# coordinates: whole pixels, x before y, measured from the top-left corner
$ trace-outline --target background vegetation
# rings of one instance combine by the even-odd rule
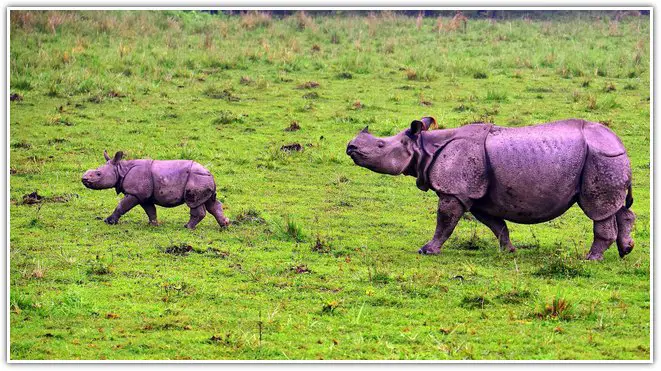
[[[365,15],[296,13],[279,17],[251,12],[235,15],[172,11],[10,11],[10,359],[650,359],[650,91],[649,16],[578,12],[532,18],[520,14],[476,19],[457,16],[419,17],[384,11]],[[500,253],[490,231],[467,214],[439,256],[420,256],[415,253],[432,235],[435,223],[436,195],[418,191],[412,178],[379,175],[355,166],[344,153],[346,143],[367,124],[378,135],[392,135],[424,115],[434,115],[445,128],[481,120],[512,127],[575,117],[605,123],[621,137],[632,159],[636,249],[622,261],[613,247],[602,262],[583,262],[591,242],[592,224],[577,207],[552,222],[532,226],[509,224],[517,254]],[[193,231],[184,230],[188,208],[158,209],[161,226],[149,226],[142,210],[136,208],[113,227],[102,222],[120,199],[113,191],[90,191],[79,182],[83,171],[102,164],[102,150],[123,150],[129,158],[194,159],[213,171],[232,226],[221,231],[210,216]]]

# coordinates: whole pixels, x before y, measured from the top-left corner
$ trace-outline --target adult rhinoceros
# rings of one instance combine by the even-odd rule
[[[437,254],[452,232],[463,213],[469,211],[481,222],[490,228],[499,240],[501,248],[514,252],[505,220],[527,224],[541,223],[559,217],[576,202],[594,223],[594,240],[586,259],[601,260],[604,252],[616,240],[621,258],[632,251],[634,244],[630,234],[636,216],[629,208],[632,203],[630,162],[622,142],[611,130],[600,124],[577,119],[572,119],[525,127],[509,128],[481,123],[472,124],[453,129],[428,130],[437,124],[432,116],[411,122],[410,128],[390,137],[375,137],[365,128],[348,144],[346,152],[356,164],[376,172],[393,175],[403,174],[417,177],[417,187],[424,191],[433,189],[439,197],[436,230],[432,239],[418,251],[424,254]]]

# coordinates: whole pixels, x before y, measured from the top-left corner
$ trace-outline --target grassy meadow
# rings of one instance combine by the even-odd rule
[[[14,11],[10,13],[9,192],[10,239],[9,312],[10,360],[73,359],[326,359],[472,359],[503,360],[593,359],[650,360],[650,16],[614,18],[614,13],[577,12],[557,17],[496,19],[416,18],[383,11],[364,15],[298,13],[280,18],[262,14],[229,15],[178,11]],[[613,245],[602,262],[583,261],[592,241],[592,223],[576,205],[560,218],[538,225],[509,224],[516,254],[502,253],[489,229],[466,214],[439,256],[419,256],[416,251],[433,236],[437,196],[417,190],[413,177],[380,175],[356,166],[344,152],[348,141],[367,124],[375,135],[392,135],[426,114],[434,116],[443,128],[479,121],[514,127],[575,117],[605,123],[621,137],[632,161],[636,248],[623,260]],[[103,164],[103,150],[124,151],[128,159],[195,159],[216,175],[218,194],[233,225],[222,231],[209,214],[193,232],[182,227],[189,219],[188,207],[157,208],[161,226],[151,226],[139,206],[113,225],[103,223],[121,198],[113,190],[91,191],[79,181],[84,171]],[[280,147],[299,143],[301,150],[283,151]]]

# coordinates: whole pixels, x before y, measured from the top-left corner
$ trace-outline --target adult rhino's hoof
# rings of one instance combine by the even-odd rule
[[[603,254],[596,254],[590,253],[586,256],[586,260],[600,261],[603,260]]]
[[[440,253],[440,248],[426,245],[419,249],[418,252],[419,254],[430,255],[435,255]]]
[[[153,226],[158,226],[161,224],[157,221],[149,221],[149,224]]]
[[[230,220],[228,218],[224,218],[224,219],[220,224],[221,227],[226,227],[230,225]]]
[[[118,219],[114,219],[114,218],[109,217],[105,219],[104,220],[105,223],[110,225],[114,225],[118,223]]]
[[[187,224],[184,225],[184,227],[188,229],[193,230],[195,229],[195,226],[193,225],[191,225],[187,223]]]

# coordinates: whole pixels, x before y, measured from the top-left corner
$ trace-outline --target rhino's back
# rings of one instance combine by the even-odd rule
[[[152,175],[154,187],[154,191],[153,195],[155,203],[162,206],[176,206],[181,205],[184,201],[184,191],[194,162],[190,160],[154,160],[151,166]]]
[[[584,120],[567,120],[532,126],[513,128],[493,127],[485,143],[489,168],[489,190],[486,197],[477,207],[484,208],[490,214],[521,223],[535,223],[552,219],[565,212],[574,202],[578,191],[582,168],[586,157],[587,148],[582,131]]]

